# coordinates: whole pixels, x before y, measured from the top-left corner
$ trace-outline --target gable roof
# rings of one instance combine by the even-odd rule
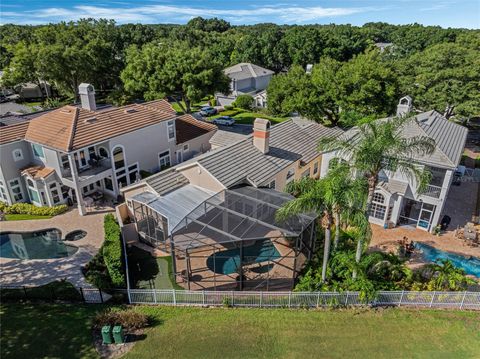
[[[51,174],[55,173],[55,169],[53,168],[43,166],[39,165],[32,165],[22,170],[22,175],[27,175],[36,180],[39,179],[44,179],[51,175]]]
[[[253,135],[250,135],[245,139],[197,158],[197,162],[227,188],[243,181],[248,181],[256,186],[260,186],[274,175],[298,160],[307,163],[319,154],[317,148],[319,140],[324,137],[334,136],[344,132],[335,128],[330,128],[314,123],[302,128],[293,121],[289,120],[271,127],[270,135],[269,152],[265,155],[253,145]]]
[[[165,99],[141,104],[133,104],[117,108],[109,108],[98,111],[91,111],[71,105],[64,106],[31,120],[25,135],[26,140],[67,152],[74,150],[142,128],[176,118],[176,113]]]
[[[274,72],[270,70],[266,69],[254,64],[248,63],[240,63],[224,69],[224,73],[228,76],[233,79],[240,80],[249,78],[253,78],[270,75],[274,74]]]
[[[156,192],[160,195],[163,195],[186,185],[189,183],[188,179],[184,175],[177,171],[175,167],[173,167],[151,176],[142,181],[146,183]]]
[[[402,137],[409,138],[418,136],[431,137],[435,142],[435,147],[434,152],[430,155],[419,155],[413,156],[413,159],[421,163],[444,168],[456,168],[460,161],[466,141],[468,129],[447,119],[435,110],[421,113],[413,117],[411,121],[407,122],[402,129]],[[358,132],[358,127],[353,127],[345,133],[345,137],[354,139]],[[387,121],[393,118],[393,117],[376,120],[379,121]]]
[[[10,126],[4,126],[0,127],[0,145],[2,145],[21,140],[23,140],[27,131],[28,126],[28,122],[21,122],[21,123],[9,125]]]
[[[192,115],[183,115],[176,118],[176,122],[175,126],[176,130],[176,143],[179,144],[187,142],[195,138],[203,135],[210,132],[217,130],[217,127],[213,124],[195,119]]]

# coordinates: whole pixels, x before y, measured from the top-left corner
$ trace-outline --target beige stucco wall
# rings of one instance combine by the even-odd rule
[[[222,191],[225,187],[217,180],[206,170],[198,164],[195,164],[183,169],[180,168],[179,171],[188,179],[191,184],[216,192]]]
[[[295,174],[294,179],[297,180],[301,179],[303,173],[310,168],[310,177],[314,178],[318,178],[320,173],[321,164],[321,160],[322,156],[319,154],[317,157],[304,166],[300,166],[300,161],[296,162],[290,166],[279,172],[265,183],[265,185],[269,184],[271,181],[275,180],[276,184],[276,188],[275,189],[279,191],[283,191],[286,185],[286,178],[287,174],[290,169],[295,169]],[[318,163],[318,171],[314,176],[313,172],[315,163]]]

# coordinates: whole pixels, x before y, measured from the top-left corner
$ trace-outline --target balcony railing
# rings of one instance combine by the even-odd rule
[[[84,169],[78,169],[78,177],[80,182],[91,179],[91,178],[111,169],[112,168],[110,159],[103,159],[99,161],[94,166],[92,165],[89,166]],[[69,180],[73,180],[71,172],[69,176],[64,176]]]
[[[427,185],[426,191],[421,194],[423,195],[434,198],[439,198],[442,190],[442,187],[431,185]]]

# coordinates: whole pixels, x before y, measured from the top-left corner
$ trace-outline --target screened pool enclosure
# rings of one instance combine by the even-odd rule
[[[135,218],[140,238],[152,245],[172,254],[172,263],[175,282],[187,289],[244,290],[284,290],[293,288],[295,279],[305,263],[314,254],[315,238],[315,214],[302,214],[294,216],[285,221],[277,221],[275,217],[277,209],[294,197],[287,194],[268,189],[260,189],[246,186],[233,189],[227,189],[215,194],[209,193],[198,187],[188,185],[164,197],[159,197],[147,192],[132,197]],[[167,201],[171,201],[171,207],[167,206]]]

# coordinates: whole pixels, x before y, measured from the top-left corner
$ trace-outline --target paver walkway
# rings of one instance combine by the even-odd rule
[[[0,231],[19,231],[26,232],[50,228],[57,228],[61,230],[63,237],[71,231],[80,229],[86,231],[87,235],[82,239],[69,243],[80,248],[72,257],[54,259],[32,260],[24,260],[0,258],[0,284],[5,285],[41,285],[46,284],[55,280],[66,279],[75,286],[92,287],[86,282],[81,270],[81,266],[85,265],[97,252],[103,242],[104,237],[103,230],[103,218],[106,213],[89,214],[86,216],[80,216],[75,208],[66,213],[49,219],[20,221],[10,221],[0,222]]]

